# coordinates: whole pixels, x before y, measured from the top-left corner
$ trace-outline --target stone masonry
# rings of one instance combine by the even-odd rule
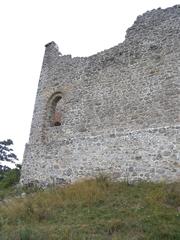
[[[61,55],[56,44],[52,42],[46,45],[45,53],[37,93],[29,141],[25,148],[21,179],[22,184],[36,183],[42,185],[68,183],[73,182],[79,179],[92,177],[101,174],[108,174],[115,180],[135,181],[139,180],[158,181],[180,181],[180,94],[180,4],[171,8],[152,10],[138,17],[133,26],[127,30],[125,41],[114,47],[89,57],[77,57],[73,58],[69,55]]]

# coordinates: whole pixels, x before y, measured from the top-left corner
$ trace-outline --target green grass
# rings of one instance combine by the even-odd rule
[[[113,182],[102,176],[96,179],[83,181],[61,188],[51,188],[28,195],[24,198],[14,199],[8,203],[0,205],[0,240],[96,240],[163,240],[180,240],[180,214],[177,209],[180,205],[180,183],[167,184],[163,183],[158,184],[141,182],[136,184]]]

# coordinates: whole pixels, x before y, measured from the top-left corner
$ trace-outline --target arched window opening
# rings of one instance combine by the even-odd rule
[[[62,124],[61,107],[61,101],[62,97],[60,93],[56,93],[52,98],[52,100],[50,102],[50,107],[49,116],[50,126],[60,126]]]

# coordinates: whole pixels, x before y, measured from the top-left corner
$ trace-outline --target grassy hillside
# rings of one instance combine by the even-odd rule
[[[119,183],[110,181],[105,177],[101,176],[94,180],[88,180],[65,187],[57,188],[51,188],[28,195],[24,198],[14,199],[5,204],[0,203],[0,240],[126,240],[161,240],[180,240],[180,183],[166,184],[162,183],[158,184],[141,182],[137,184]]]

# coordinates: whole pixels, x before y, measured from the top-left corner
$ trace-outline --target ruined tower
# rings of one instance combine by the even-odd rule
[[[101,173],[110,174],[112,178],[119,180],[136,180],[140,179],[156,181],[175,181],[180,179],[180,120],[179,116],[180,108],[179,86],[180,82],[180,6],[175,6],[171,8],[153,10],[138,17],[133,26],[127,30],[125,41],[114,47],[89,57],[77,57],[73,58],[69,55],[61,55],[56,44],[52,42],[46,45],[45,53],[37,93],[29,141],[25,149],[21,178],[21,182],[25,184],[33,182],[44,185],[55,183],[71,182],[84,177],[91,177]]]

